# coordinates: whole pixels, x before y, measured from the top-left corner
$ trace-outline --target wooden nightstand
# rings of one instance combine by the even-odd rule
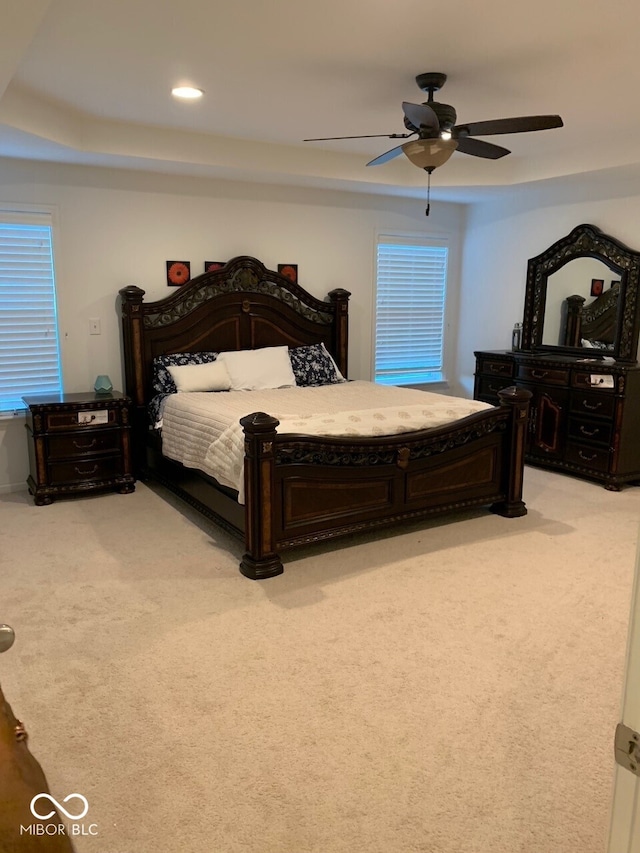
[[[135,490],[131,461],[129,412],[130,400],[120,392],[114,391],[109,394],[88,393],[35,395],[22,398],[28,407],[26,426],[29,443],[30,473],[27,483],[36,505],[47,505],[57,498],[113,489],[125,494]]]

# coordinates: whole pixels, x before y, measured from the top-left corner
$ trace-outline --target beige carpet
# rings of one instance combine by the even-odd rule
[[[414,527],[402,533],[362,537],[337,545],[308,549],[286,560],[285,575],[259,583],[246,580],[236,571],[241,548],[237,542],[143,484],[130,496],[112,494],[35,508],[25,493],[0,498],[0,619],[17,629],[17,645],[0,659],[0,680],[11,703],[30,731],[32,748],[44,765],[56,798],[78,791],[90,801],[86,822],[97,823],[99,835],[78,840],[78,853],[419,853],[601,853],[605,848],[613,773],[612,740],[619,713],[629,604],[640,506],[640,488],[617,493],[558,474],[527,469],[525,487],[529,516],[510,520],[479,511]]]

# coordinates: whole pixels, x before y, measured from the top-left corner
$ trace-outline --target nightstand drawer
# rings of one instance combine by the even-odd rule
[[[73,461],[50,463],[48,467],[50,485],[55,487],[72,483],[93,483],[110,480],[122,474],[122,459],[118,456],[112,456]]]
[[[109,452],[114,453],[119,451],[121,438],[120,430],[115,429],[91,430],[70,432],[58,435],[50,436],[48,440],[48,456],[49,460],[78,457]]]
[[[99,409],[72,411],[45,412],[45,430],[67,430],[80,426],[89,429],[102,426],[119,424],[119,411],[116,407],[108,409]]]

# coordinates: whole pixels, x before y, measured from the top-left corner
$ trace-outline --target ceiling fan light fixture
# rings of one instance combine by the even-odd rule
[[[402,145],[403,152],[412,163],[420,168],[426,169],[428,168],[432,169],[442,166],[451,156],[457,148],[457,141],[453,139],[446,139],[437,138],[433,139],[423,139],[413,140]]]
[[[443,140],[449,140],[452,138],[452,134],[451,130],[442,130],[440,134],[440,138]]]
[[[202,97],[204,93],[203,90],[195,87],[187,86],[179,86],[172,88],[171,93],[175,98],[182,100],[196,100]]]

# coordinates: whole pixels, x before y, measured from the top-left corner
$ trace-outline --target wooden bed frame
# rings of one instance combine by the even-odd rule
[[[443,427],[386,437],[322,437],[275,433],[278,421],[267,413],[252,413],[241,419],[245,435],[245,506],[238,504],[235,493],[206,475],[163,457],[160,437],[149,429],[147,407],[152,391],[152,361],[155,356],[172,353],[239,350],[286,344],[292,347],[324,342],[346,377],[347,369],[349,291],[333,289],[323,302],[252,257],[242,256],[229,261],[223,268],[198,276],[161,301],[144,303],[144,291],[134,285],[120,290],[122,317],[126,392],[132,401],[134,464],[138,477],[154,477],[203,513],[245,539],[246,551],[239,568],[248,578],[263,579],[283,572],[280,552],[301,545],[445,512],[484,505],[509,518],[526,514],[522,493],[525,437],[530,393],[512,387],[500,393],[501,405]]]

